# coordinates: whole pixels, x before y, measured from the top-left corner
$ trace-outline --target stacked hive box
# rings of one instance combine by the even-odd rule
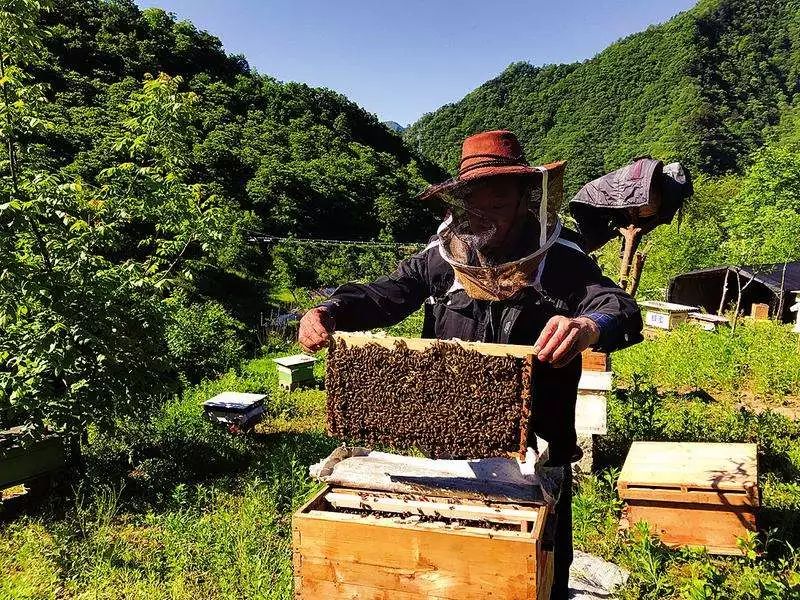
[[[429,487],[424,495],[325,487],[293,516],[293,535],[296,599],[453,600],[548,598],[552,580],[552,553],[543,549],[543,536],[550,507],[541,502],[494,502],[466,497],[447,488]],[[532,347],[372,337],[338,334],[329,355],[326,381],[329,432],[345,440],[419,450],[435,458],[475,458],[524,453],[531,405]]]
[[[351,490],[331,490],[325,487],[295,514],[293,520],[294,573],[295,599],[302,600],[448,600],[547,600],[552,584],[552,552],[543,551],[542,540],[549,508],[541,505],[510,505],[441,498],[410,499],[405,495],[383,494],[387,502],[392,500],[412,515],[382,512],[375,505],[375,495]],[[374,510],[345,512],[336,509],[330,500],[349,496],[355,499],[356,505],[371,506]],[[421,514],[449,514],[456,511],[459,519],[437,518],[426,520]],[[429,512],[419,508],[430,504]]]
[[[737,539],[756,529],[756,512],[759,505],[757,457],[757,445],[742,443],[660,442],[633,442],[618,481],[619,496],[626,502],[622,526],[630,526],[640,521],[646,522],[650,528],[665,544],[677,546],[703,546],[709,553],[728,554],[741,554]]]

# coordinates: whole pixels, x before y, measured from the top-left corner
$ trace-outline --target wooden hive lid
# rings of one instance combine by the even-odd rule
[[[743,443],[644,442],[633,442],[619,478],[620,495],[625,497],[624,491],[627,486],[651,486],[655,488],[696,489],[741,491],[754,489],[757,484],[757,449],[755,444]]]
[[[653,310],[674,313],[687,313],[699,310],[699,307],[690,305],[685,305],[661,301],[639,301],[639,306]]]
[[[304,354],[298,354],[289,356],[271,359],[278,365],[286,367],[294,367],[316,363],[316,357]]]

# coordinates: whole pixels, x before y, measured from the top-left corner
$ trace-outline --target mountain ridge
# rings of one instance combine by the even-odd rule
[[[800,87],[795,76],[800,64],[800,4],[795,0],[704,0],[666,22],[623,38],[584,62],[536,67],[525,62],[511,63],[504,71],[460,99],[420,118],[403,133],[410,145],[452,173],[456,168],[461,140],[468,135],[485,129],[506,128],[517,132],[533,163],[565,158],[568,162],[567,188],[572,193],[588,180],[622,165],[635,156],[649,154],[669,160],[682,160],[694,168],[713,175],[743,171],[751,153],[764,143],[768,128],[778,124],[781,112],[794,101]]]

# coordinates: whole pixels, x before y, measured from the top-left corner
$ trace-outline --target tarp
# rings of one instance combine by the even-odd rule
[[[716,313],[721,303],[724,309],[735,303],[738,296],[737,273],[741,281],[743,289],[741,310],[748,314],[753,303],[767,303],[770,307],[770,315],[774,317],[779,316],[783,322],[793,321],[794,317],[789,310],[794,300],[790,292],[800,290],[800,259],[784,263],[744,266],[735,266],[729,265],[695,270],[675,277],[670,282],[667,294],[667,301],[699,306],[711,313]],[[726,274],[728,274],[728,288],[723,302],[722,296]],[[782,305],[782,315],[777,314]],[[744,287],[752,278],[753,282]]]

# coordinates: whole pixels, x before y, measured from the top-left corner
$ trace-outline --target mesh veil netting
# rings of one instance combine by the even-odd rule
[[[507,214],[481,210],[470,201],[475,184],[469,181],[456,181],[438,196],[450,210],[448,216],[439,228],[440,254],[454,269],[458,279],[470,297],[487,300],[501,300],[509,298],[530,282],[533,274],[541,262],[546,252],[558,237],[562,226],[557,214],[560,198],[552,198],[553,183],[548,179],[554,175],[542,167],[540,176],[524,178],[517,206],[509,206]],[[559,179],[557,189],[562,187]],[[503,218],[511,223],[502,223]]]

